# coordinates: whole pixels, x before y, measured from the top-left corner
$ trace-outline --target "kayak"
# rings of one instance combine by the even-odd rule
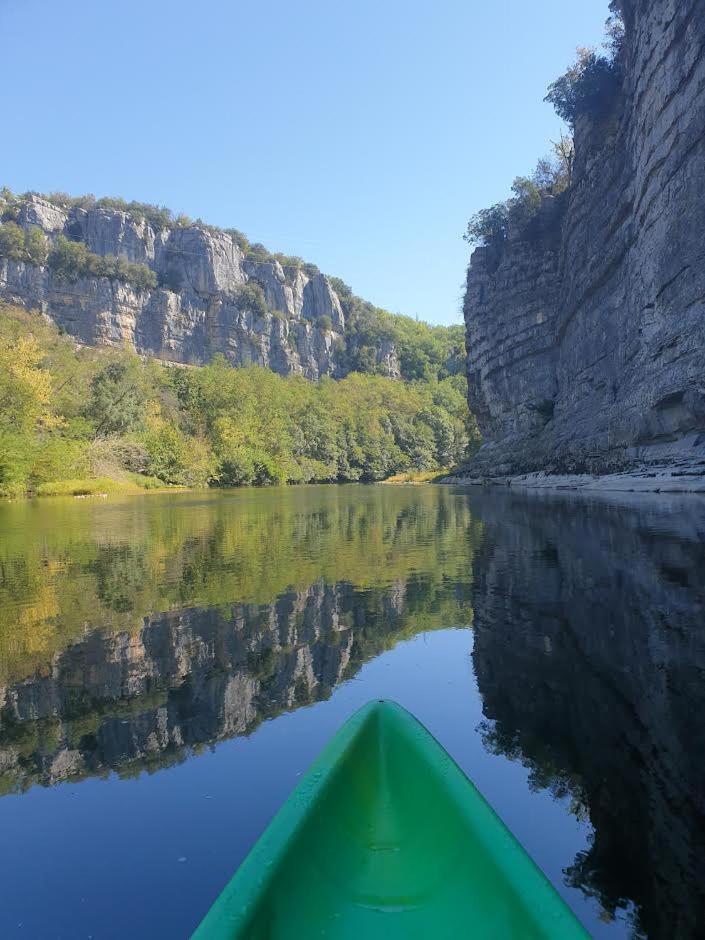
[[[288,940],[318,937],[355,940],[426,938],[493,940],[512,938],[567,940],[590,937],[536,865],[444,749],[416,719],[396,703],[375,700],[353,715],[332,739],[262,835],[193,935],[194,940]]]

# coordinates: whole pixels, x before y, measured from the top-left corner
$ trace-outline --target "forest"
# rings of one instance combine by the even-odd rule
[[[462,461],[480,442],[476,425],[467,408],[465,376],[422,372],[423,378],[407,381],[353,371],[340,381],[325,378],[316,383],[295,375],[283,377],[263,367],[232,368],[221,355],[202,367],[183,367],[141,358],[129,349],[82,347],[39,314],[0,304],[0,496],[80,494],[130,492],[172,486],[202,487],[319,482],[372,482],[398,474],[441,470]],[[406,355],[414,357],[412,336]]]

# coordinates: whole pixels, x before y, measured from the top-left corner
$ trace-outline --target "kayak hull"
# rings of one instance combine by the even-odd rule
[[[589,937],[573,914],[478,791],[439,744],[408,712],[392,702],[372,702],[355,714],[334,737],[279,812],[193,935],[196,940],[280,940],[323,936],[333,938],[455,938],[467,936],[480,940],[511,938],[570,940]]]

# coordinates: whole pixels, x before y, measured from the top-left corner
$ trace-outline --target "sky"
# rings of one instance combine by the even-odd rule
[[[238,228],[273,251],[299,255],[346,281],[361,296],[387,309],[436,323],[461,323],[461,292],[470,249],[461,238],[471,214],[507,196],[514,176],[530,172],[561,132],[561,123],[543,99],[547,85],[571,63],[577,46],[599,45],[609,0],[505,0],[501,2],[470,0],[287,0],[99,0],[0,0],[0,105],[5,133],[0,158],[0,184],[12,189],[110,195],[159,204],[216,225]]]

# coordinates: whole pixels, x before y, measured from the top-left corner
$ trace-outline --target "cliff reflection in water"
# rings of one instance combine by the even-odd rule
[[[526,497],[487,493],[470,499],[475,513],[485,524],[485,540],[474,561],[474,663],[486,719],[483,730],[487,747],[524,763],[530,769],[532,785],[570,798],[573,811],[590,819],[594,832],[591,845],[565,874],[568,881],[599,898],[608,913],[635,904],[636,927],[650,938],[701,937],[705,918],[705,523],[705,505],[696,498],[653,498],[630,504],[545,496]]]
[[[220,739],[249,732],[265,717],[325,697],[372,656],[421,630],[471,622],[469,558],[481,532],[464,500],[443,489],[410,490],[350,487],[195,497],[159,497],[90,506],[61,501],[1,507],[4,540],[0,548],[0,792],[19,792],[36,783],[44,785],[117,771],[125,777],[174,763]]]

